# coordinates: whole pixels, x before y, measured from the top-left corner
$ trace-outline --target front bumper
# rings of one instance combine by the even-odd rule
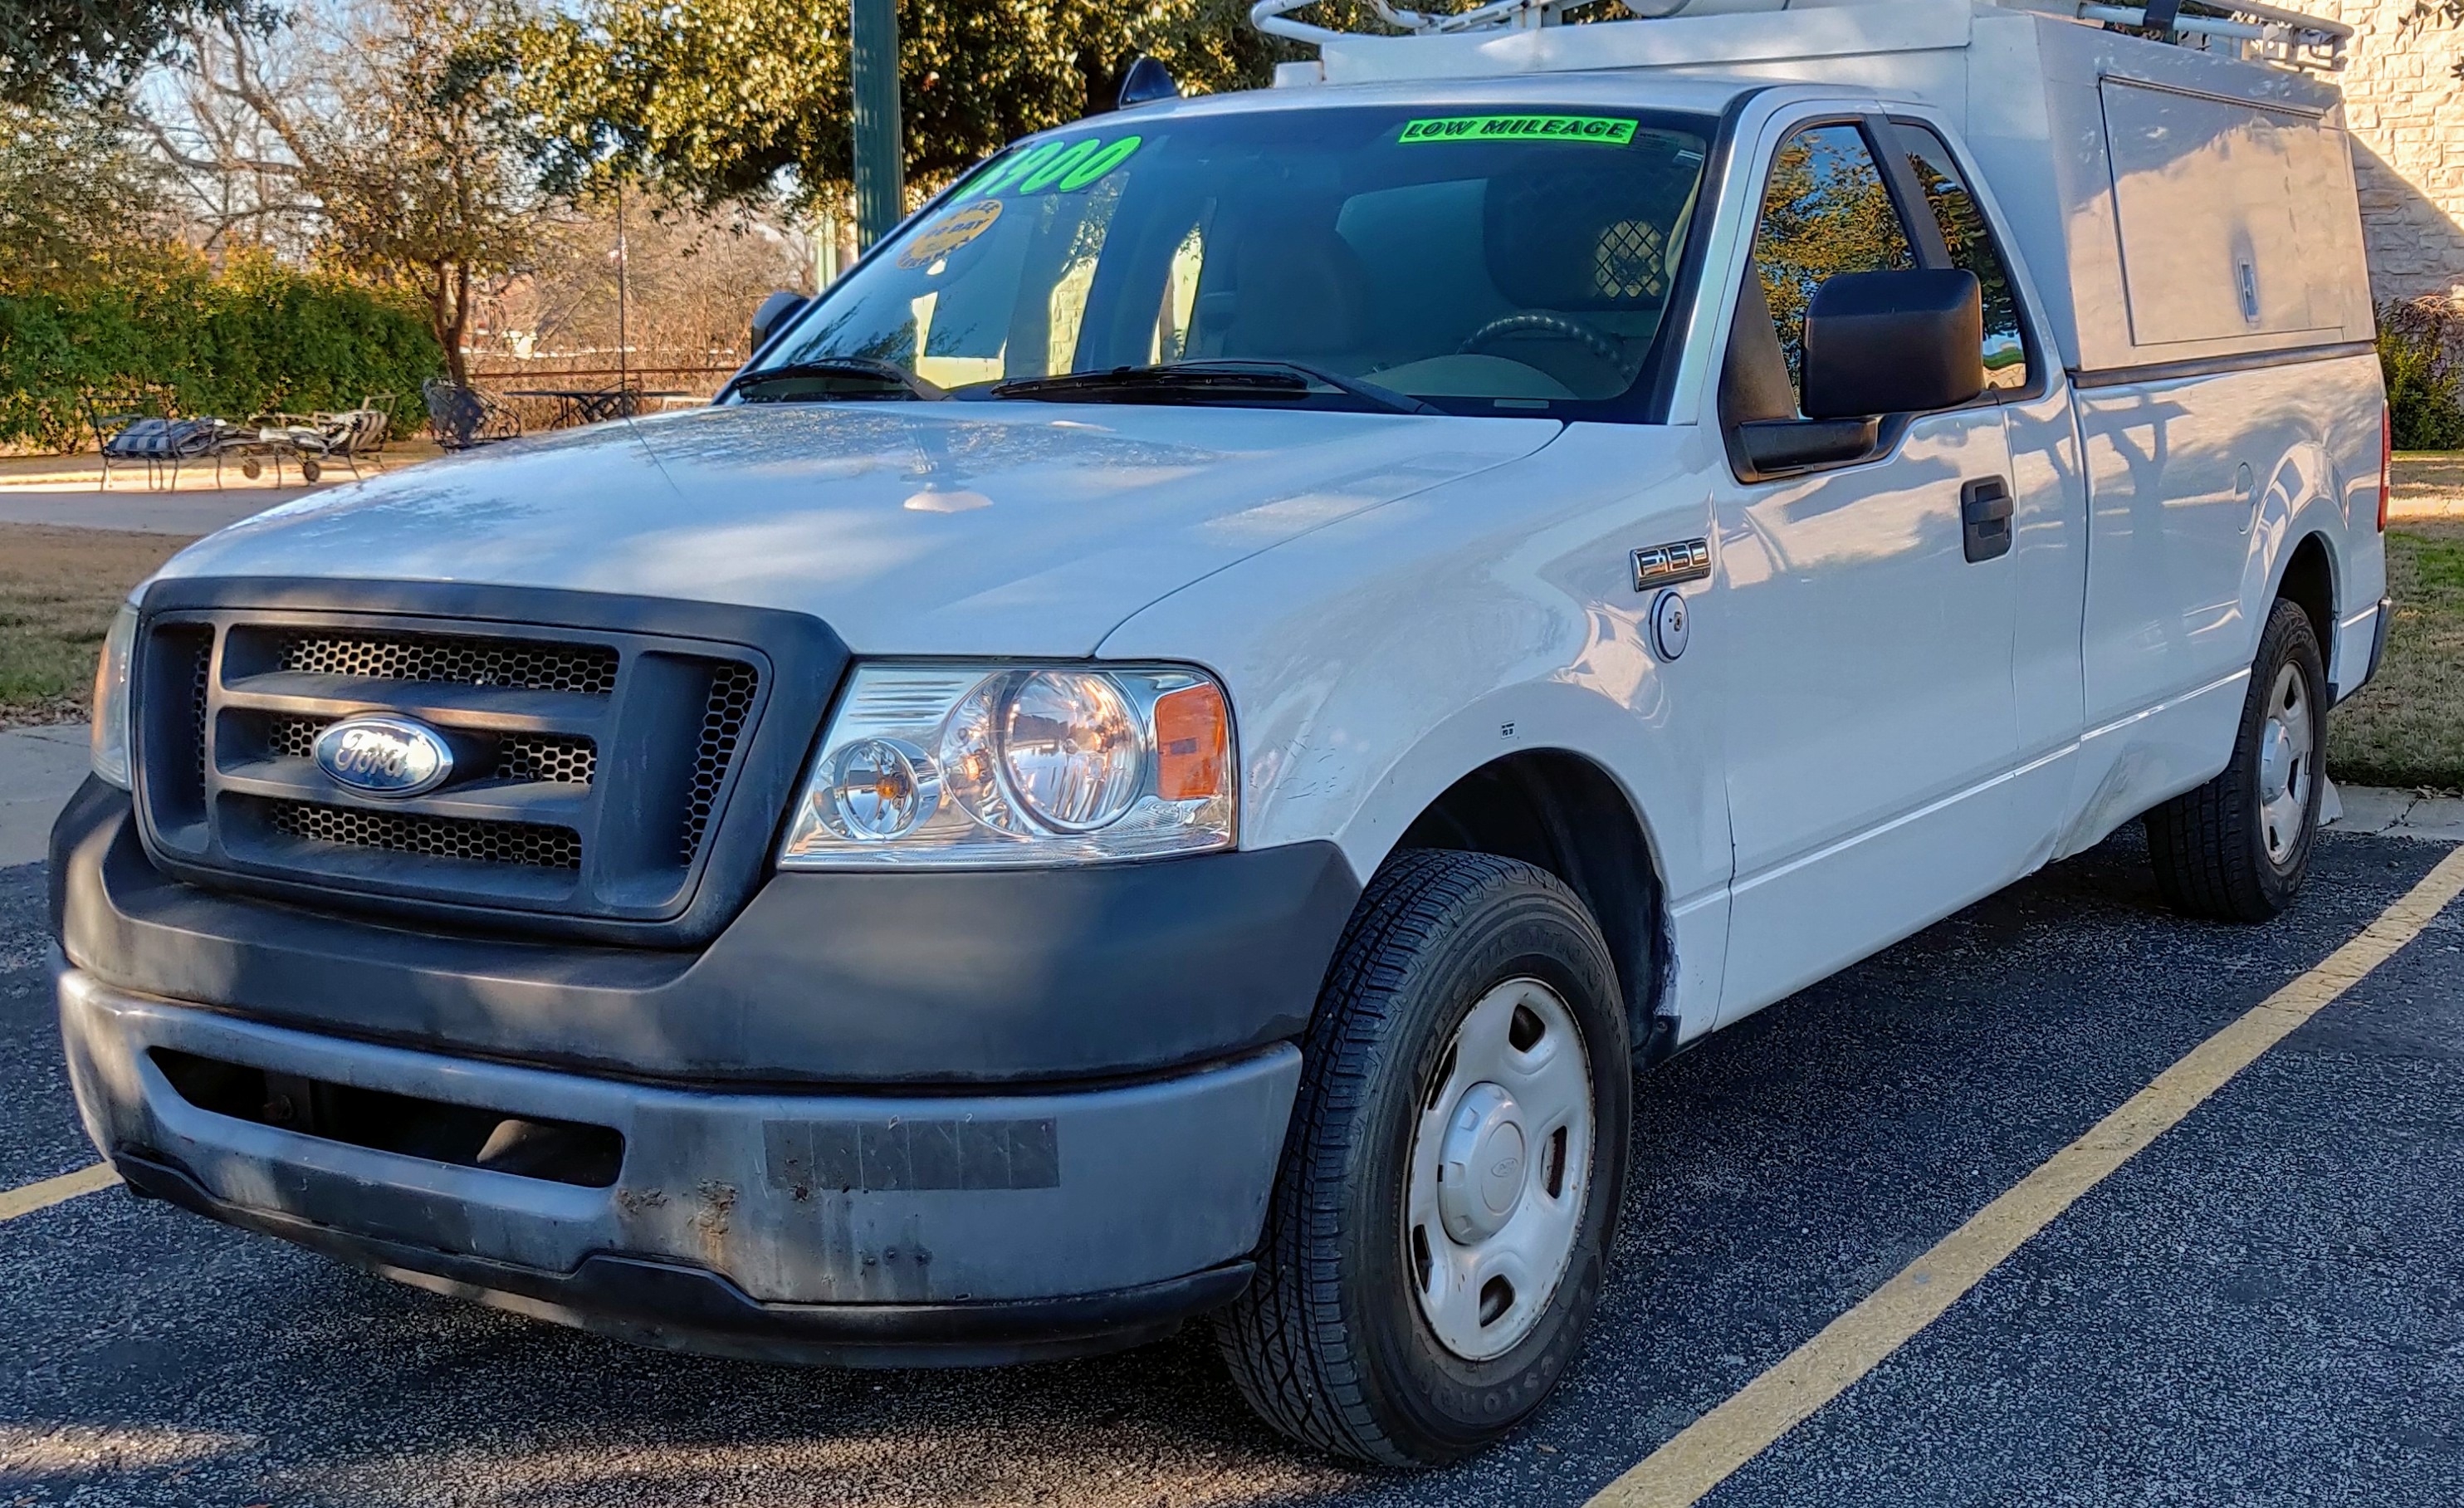
[[[1143,1340],[1235,1297],[1246,1283],[1300,1071],[1289,1043],[1146,1082],[1068,1092],[932,1097],[720,1091],[651,1086],[323,1036],[121,991],[61,960],[56,988],[71,1074],[88,1134],[136,1189],[425,1287],[648,1343],[749,1358],[860,1364],[978,1364],[1077,1353]],[[175,1086],[164,1064],[196,1059],[497,1116],[610,1129],[623,1139],[611,1184],[596,1186],[385,1150],[200,1106]]]
[[[1300,1035],[1360,887],[1337,847],[1322,842],[1069,870],[776,874],[705,948],[681,951],[435,932],[187,884],[162,874],[143,850],[127,793],[90,778],[55,824],[51,856],[53,924],[71,962],[113,987],[303,1031],[589,1074],[690,1084],[882,1088],[886,1092],[1099,1081],[1165,1073],[1241,1056]]]

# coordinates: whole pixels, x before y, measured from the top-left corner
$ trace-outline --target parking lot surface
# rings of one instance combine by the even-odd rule
[[[1288,1449],[1247,1417],[1199,1331],[1117,1357],[1004,1371],[869,1373],[774,1368],[654,1354],[426,1296],[107,1188],[0,1224],[0,1503],[607,1505],[638,1503],[1577,1504],[1802,1343],[2196,1046],[2348,940],[2448,853],[2435,843],[2330,834],[2299,908],[2262,929],[2185,922],[2159,910],[2134,829],[1696,1047],[1641,1084],[1637,1151],[1612,1279],[1587,1353],[1530,1428],[1467,1467],[1419,1477],[1358,1473]],[[2464,926],[2463,902],[2085,1196],[1911,1342],[1705,1498],[1711,1504],[2453,1503],[2464,1499]],[[85,1166],[50,1016],[39,865],[0,870],[0,1189]]]

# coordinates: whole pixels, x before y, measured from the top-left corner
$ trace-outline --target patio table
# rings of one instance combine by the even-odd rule
[[[684,390],[661,390],[589,388],[506,389],[506,396],[550,400],[557,404],[555,427],[593,423],[627,415],[627,408],[644,400],[693,396]]]

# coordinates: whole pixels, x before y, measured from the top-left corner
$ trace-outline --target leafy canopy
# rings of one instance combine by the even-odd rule
[[[840,189],[851,177],[847,0],[584,0],[524,24],[515,39],[522,69],[519,100],[534,115],[551,185],[568,189],[610,171],[650,177],[703,203],[767,197],[791,174],[796,193],[808,199]],[[1140,7],[1075,0],[938,0],[900,7],[902,104],[908,175],[927,183],[943,180],[1013,139],[1109,108],[1137,54],[1156,55],[1189,90],[1213,90],[1262,83],[1281,52],[1246,25],[1244,0],[1156,0]]]
[[[117,106],[64,100],[50,107],[0,102],[0,294],[69,286],[125,263],[144,262],[167,240],[159,166],[137,149]]]
[[[20,104],[45,102],[66,96],[99,96],[113,92],[167,53],[184,22],[214,18],[260,19],[256,0],[0,0],[0,101]]]

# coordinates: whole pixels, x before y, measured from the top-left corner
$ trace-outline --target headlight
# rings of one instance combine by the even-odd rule
[[[821,744],[780,853],[781,868],[1033,865],[1149,857],[1228,847],[1234,837],[1234,765],[1228,703],[1219,684],[1199,671],[1175,668],[871,665],[859,668]]]
[[[134,604],[122,604],[109,630],[98,661],[92,699],[91,764],[95,775],[115,786],[127,789],[131,786],[128,688],[131,654],[138,620]]]

